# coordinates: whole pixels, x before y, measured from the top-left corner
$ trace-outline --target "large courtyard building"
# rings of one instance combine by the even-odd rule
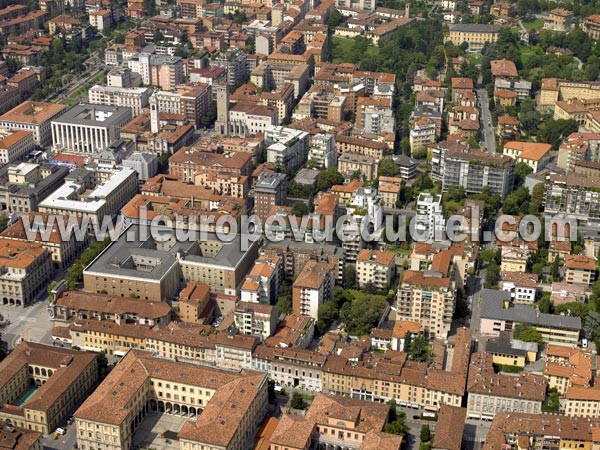
[[[60,104],[30,101],[26,101],[0,116],[0,127],[15,130],[31,131],[33,134],[34,143],[44,147],[52,144],[51,121],[61,115],[65,110],[66,106]]]
[[[265,415],[267,404],[267,378],[264,373],[246,370],[236,373],[152,357],[149,353],[131,350],[111,372],[105,380],[74,414],[77,430],[77,444],[81,450],[116,449],[128,450],[134,448],[133,442],[134,434],[150,412],[173,414],[188,418],[177,435],[181,449],[192,450],[211,449],[234,450],[245,450],[253,440],[257,430]]]
[[[9,421],[12,425],[46,434],[53,432],[72,410],[77,407],[95,383],[98,377],[96,354],[65,349],[29,342],[22,342],[0,364],[0,419]]]

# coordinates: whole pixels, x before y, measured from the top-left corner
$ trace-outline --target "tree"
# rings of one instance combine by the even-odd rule
[[[490,262],[495,260],[496,256],[496,251],[492,249],[485,249],[480,252],[479,253],[479,259],[481,262],[490,263]]]
[[[523,162],[518,162],[515,167],[515,178],[514,183],[516,187],[523,185],[525,181],[526,176],[533,172],[533,169],[527,164]]]
[[[547,402],[544,404],[542,404],[542,412],[558,412],[560,408],[559,394],[556,388],[548,388]]]
[[[402,412],[395,421],[386,424],[383,431],[390,434],[405,436],[411,429],[405,424],[404,419],[405,415]]]
[[[349,289],[355,287],[356,283],[356,268],[353,264],[349,264],[344,266],[344,286]]]
[[[533,187],[530,200],[529,213],[537,214],[537,213],[541,212],[544,197],[545,187],[545,183],[538,183]]]
[[[0,214],[0,232],[4,231],[8,226],[8,218],[6,214]]]
[[[350,335],[357,336],[368,335],[373,327],[376,326],[383,312],[387,306],[387,301],[385,297],[380,295],[371,295],[358,291],[351,291],[352,300],[343,304],[340,310],[339,315],[340,319],[346,324],[346,330]]]
[[[553,305],[550,299],[550,293],[548,292],[544,292],[541,297],[538,301],[537,304],[538,310],[542,313],[552,313],[553,311]]]
[[[424,443],[430,441],[431,439],[431,432],[430,428],[428,424],[424,424],[421,428],[420,435],[420,441]]]
[[[378,174],[381,176],[396,177],[399,173],[399,168],[394,162],[392,158],[387,157],[382,159],[380,163]]]
[[[310,213],[308,206],[303,202],[298,202],[297,204],[296,202],[292,208],[292,214],[297,217],[301,217],[306,216]]]
[[[551,272],[553,280],[554,281],[558,281],[560,277],[560,258],[557,256],[555,256],[552,266]]]
[[[338,308],[336,304],[333,300],[328,300],[321,305],[318,309],[318,319],[317,326],[319,334],[324,334],[329,328],[332,322],[338,318]]]
[[[485,283],[484,283],[486,288],[493,288],[497,286],[500,278],[500,268],[496,262],[497,261],[492,261],[488,266],[486,270]]]
[[[301,394],[297,392],[294,392],[290,401],[290,407],[294,409],[304,409],[304,402]]]
[[[412,152],[411,156],[415,159],[423,159],[427,158],[427,153],[428,155],[427,149],[424,147],[419,147]]]
[[[422,335],[418,335],[413,340],[412,338],[408,346],[408,354],[409,358],[415,361],[420,362],[425,362],[429,361],[431,354],[431,347],[428,342],[426,338]]]
[[[576,316],[582,318],[583,321],[587,316],[589,312],[589,308],[587,304],[579,302],[569,302],[556,306],[555,311],[556,314],[567,314],[571,316]]]
[[[331,167],[319,173],[317,180],[317,190],[322,191],[329,189],[332,185],[343,184],[344,182],[344,176],[338,172],[336,167]]]
[[[526,324],[519,324],[513,329],[513,334],[516,339],[526,342],[533,342],[537,343],[541,345],[544,342],[542,334],[538,330],[531,326]]]
[[[327,22],[327,25],[332,28],[339,26],[344,23],[346,19],[344,15],[339,12],[340,11],[334,8],[331,12],[331,13]]]
[[[292,298],[291,287],[288,282],[283,282],[279,289],[279,297],[276,305],[277,311],[278,316],[285,314],[289,314],[292,309]]]
[[[96,358],[99,381],[103,380],[108,374],[110,370],[107,358],[104,352],[98,352]]]

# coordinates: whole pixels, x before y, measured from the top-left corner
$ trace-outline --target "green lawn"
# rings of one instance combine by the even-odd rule
[[[527,63],[528,59],[533,55],[536,53],[536,47],[519,45],[519,47],[521,55],[521,59],[523,63],[523,64]]]
[[[544,24],[544,20],[540,18],[537,18],[532,21],[527,22],[523,22],[523,25],[529,30],[538,30],[542,28]]]
[[[349,61],[349,56],[352,52],[352,48],[354,43],[353,39],[346,38],[337,36],[332,36],[332,62],[336,64]],[[373,46],[369,46],[365,54],[370,57],[376,57],[380,50],[378,47]]]

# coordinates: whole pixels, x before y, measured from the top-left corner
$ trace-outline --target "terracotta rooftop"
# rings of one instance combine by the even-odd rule
[[[565,265],[568,269],[579,270],[590,270],[592,271],[596,269],[596,259],[587,256],[579,255],[567,255],[565,259]]]

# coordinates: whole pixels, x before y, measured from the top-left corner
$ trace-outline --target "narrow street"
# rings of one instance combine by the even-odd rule
[[[493,126],[491,113],[489,109],[489,99],[487,90],[484,88],[480,88],[476,90],[480,104],[481,112],[481,119],[482,135],[484,148],[488,150],[492,154],[496,154],[496,146],[495,135]]]

